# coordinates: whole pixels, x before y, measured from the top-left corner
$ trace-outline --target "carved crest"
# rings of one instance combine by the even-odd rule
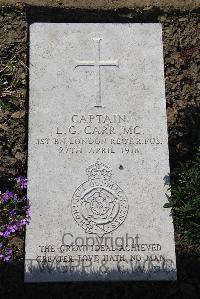
[[[98,235],[100,237],[118,228],[122,224],[126,217],[128,212],[128,203],[125,195],[122,189],[115,183],[111,181],[112,171],[108,166],[102,163],[98,160],[95,164],[93,164],[86,169],[86,172],[89,180],[85,182],[78,187],[75,192],[72,199],[72,214],[76,222],[84,229],[86,233]]]

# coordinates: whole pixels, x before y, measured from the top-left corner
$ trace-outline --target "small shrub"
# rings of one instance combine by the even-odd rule
[[[27,223],[28,225],[30,218],[30,208],[26,197],[27,179],[23,177],[18,177],[14,179],[14,190],[12,191],[7,190],[6,192],[0,194],[0,253],[0,261],[10,261],[13,256],[13,247],[9,245],[11,238],[24,228]]]
[[[165,207],[172,209],[172,213],[179,231],[182,242],[192,246],[200,253],[200,149],[199,149],[194,160],[190,160],[180,166],[175,172],[174,177],[174,181],[171,186],[171,195],[169,198],[169,202],[165,204]]]

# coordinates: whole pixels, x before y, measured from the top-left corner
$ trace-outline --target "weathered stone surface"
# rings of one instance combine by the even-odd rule
[[[167,209],[163,208],[169,181],[168,149],[167,140],[166,107],[164,84],[162,39],[162,31],[160,24],[52,24],[36,23],[30,27],[30,82],[29,155],[28,172],[29,186],[28,195],[32,208],[32,220],[26,234],[26,281],[98,280],[145,280],[167,280],[176,278],[176,271],[172,220]],[[42,260],[48,262],[44,271],[38,268],[42,265]],[[47,272],[47,266],[51,268],[51,272]],[[69,272],[70,267],[75,271]],[[77,244],[84,245],[77,248]]]

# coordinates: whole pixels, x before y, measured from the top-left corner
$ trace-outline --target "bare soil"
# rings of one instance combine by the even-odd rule
[[[200,5],[198,0],[23,0],[19,1],[13,0],[0,0],[0,4],[14,4],[19,3],[23,5],[25,4],[31,6],[60,7],[72,9],[72,8],[81,9],[104,9],[104,10],[124,8],[131,9],[137,8],[152,7],[158,7],[162,9],[179,9],[186,10],[184,9],[190,10],[199,8]]]

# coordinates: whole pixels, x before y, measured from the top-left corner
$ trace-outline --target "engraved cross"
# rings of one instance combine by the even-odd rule
[[[96,89],[96,103],[95,107],[103,107],[101,101],[101,67],[104,66],[114,66],[119,67],[119,63],[118,60],[111,60],[109,61],[101,60],[101,47],[100,49],[101,44],[100,43],[102,39],[100,38],[93,38],[93,40],[96,44],[96,59],[94,60],[90,60],[86,61],[76,60],[76,63],[75,68],[82,66],[93,66],[95,67],[95,71]]]

